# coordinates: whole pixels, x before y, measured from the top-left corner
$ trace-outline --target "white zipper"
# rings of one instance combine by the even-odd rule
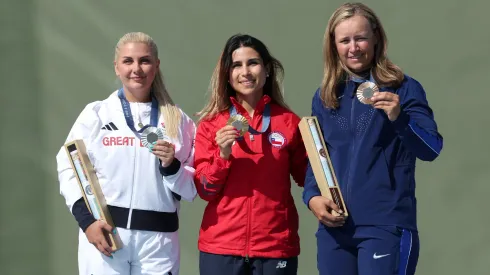
[[[137,136],[135,135],[134,153],[133,164],[133,179],[131,185],[131,197],[130,201],[129,208],[128,220],[126,228],[131,228],[130,226],[131,224],[133,207],[132,209],[132,202],[134,194],[134,189],[136,173],[137,154],[139,145],[139,141],[140,142]]]

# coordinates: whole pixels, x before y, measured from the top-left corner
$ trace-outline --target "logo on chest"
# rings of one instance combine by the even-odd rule
[[[287,140],[283,134],[280,132],[274,131],[269,134],[268,139],[272,146],[279,149],[283,147],[287,144]]]

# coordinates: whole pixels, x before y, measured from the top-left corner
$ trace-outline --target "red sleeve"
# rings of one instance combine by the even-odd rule
[[[202,121],[199,125],[197,129],[195,141],[195,157],[194,161],[195,171],[194,180],[198,194],[204,201],[210,201],[218,197],[225,183],[229,172],[232,156],[227,160],[220,157],[219,153],[219,149],[215,141],[216,130],[211,121]]]
[[[306,174],[307,169],[308,159],[306,151],[299,128],[298,123],[299,125],[299,117],[294,117],[292,124],[294,131],[293,139],[291,144],[290,153],[290,160],[289,158],[291,172],[290,172],[294,180],[298,186],[303,187],[304,185]]]

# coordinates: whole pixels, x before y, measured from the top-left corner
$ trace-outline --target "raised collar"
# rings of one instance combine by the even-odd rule
[[[262,114],[264,110],[266,104],[270,103],[272,101],[271,100],[270,96],[264,94],[257,104],[254,111],[255,114]],[[235,97],[230,97],[230,100],[233,106],[235,106],[237,113],[243,114],[247,114],[248,117],[248,113],[238,101]]]

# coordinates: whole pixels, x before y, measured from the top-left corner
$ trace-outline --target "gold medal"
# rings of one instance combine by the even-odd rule
[[[234,127],[240,132],[240,136],[242,136],[248,131],[249,125],[247,119],[241,115],[237,115],[230,117],[229,121],[228,119],[227,125],[230,125]]]
[[[372,82],[366,81],[359,86],[357,90],[357,97],[360,102],[364,104],[372,104],[374,103],[371,101],[371,97],[375,94],[374,93],[379,91],[379,89],[376,84]]]

